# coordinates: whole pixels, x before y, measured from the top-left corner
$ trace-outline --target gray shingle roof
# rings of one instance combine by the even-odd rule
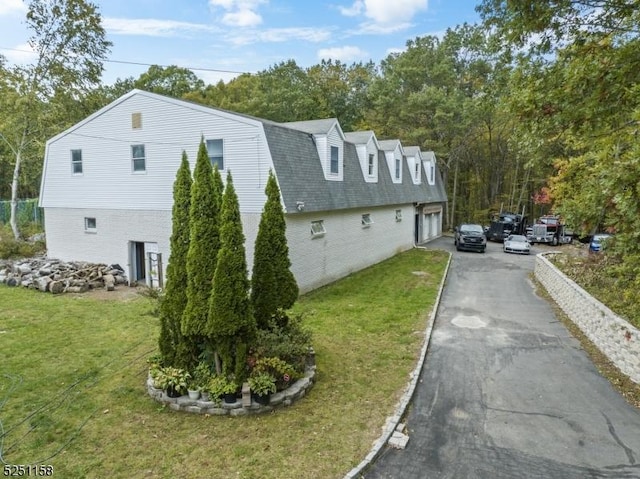
[[[446,198],[438,189],[428,185],[423,169],[421,169],[422,181],[421,185],[414,185],[403,161],[403,183],[394,184],[383,152],[379,152],[379,171],[377,183],[368,183],[364,179],[354,144],[344,143],[344,181],[329,181],[325,179],[318,153],[311,133],[291,128],[289,124],[276,124],[264,122],[264,128],[285,207],[288,213],[298,213],[297,202],[304,202],[304,212],[313,212],[414,203],[431,203],[446,202]]]
[[[329,131],[338,121],[336,118],[331,118],[327,119],[323,119],[303,121],[290,122],[282,123],[282,125],[309,133],[314,134],[327,134]]]
[[[365,144],[375,135],[373,131],[367,130],[368,131],[345,132],[345,139],[350,142],[356,144]]]

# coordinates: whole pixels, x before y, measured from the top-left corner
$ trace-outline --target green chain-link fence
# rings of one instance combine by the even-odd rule
[[[24,225],[32,223],[42,226],[44,225],[44,210],[38,206],[38,198],[35,199],[19,200],[17,204],[17,221],[18,225]],[[8,224],[10,220],[11,202],[9,201],[0,201],[0,224]]]

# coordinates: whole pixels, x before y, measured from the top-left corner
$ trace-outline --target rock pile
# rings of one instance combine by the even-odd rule
[[[113,291],[116,285],[129,284],[123,269],[117,264],[110,265],[81,262],[66,262],[45,258],[32,258],[16,261],[0,260],[0,282],[10,286],[21,286],[55,294],[70,292],[81,293],[96,288],[104,288],[108,291]]]

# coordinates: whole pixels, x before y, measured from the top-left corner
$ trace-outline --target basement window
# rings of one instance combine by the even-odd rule
[[[316,221],[312,221],[311,224],[311,233],[312,237],[318,237],[323,236],[326,232],[323,220],[318,220]]]
[[[94,217],[85,217],[84,220],[84,226],[85,232],[90,233],[96,233],[97,231],[97,225],[96,218]]]

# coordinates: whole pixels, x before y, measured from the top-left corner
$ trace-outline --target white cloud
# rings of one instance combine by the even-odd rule
[[[410,21],[418,12],[428,9],[428,0],[364,0],[365,10],[365,15],[376,23],[381,24],[402,23]]]
[[[367,52],[355,46],[345,46],[341,47],[320,49],[317,54],[319,60],[323,60],[321,59],[330,60],[328,59],[338,60],[345,63],[363,59],[369,56]]]
[[[213,29],[207,25],[167,20],[149,19],[103,18],[103,25],[108,33],[118,35],[133,35],[163,37],[171,37],[188,34],[194,32],[209,31]]]
[[[356,0],[351,7],[345,7],[339,6],[338,9],[342,15],[351,17],[360,15],[362,13],[364,6],[363,0]]]
[[[25,64],[30,63],[36,59],[36,54],[33,49],[28,43],[24,43],[16,46],[12,49],[3,49],[2,53],[7,59],[10,63],[17,64]]]
[[[310,28],[282,28],[280,29],[270,29],[262,31],[243,31],[241,34],[230,37],[230,41],[236,45],[244,45],[256,43],[280,43],[290,41],[303,41],[315,43],[327,40],[331,38],[331,31],[326,29]]]
[[[226,13],[223,17],[223,23],[230,26],[247,27],[255,26],[261,24],[262,20],[261,16],[250,10],[245,9],[234,12]]]
[[[0,0],[0,16],[4,15],[8,15],[14,13],[19,13],[26,12],[27,8],[25,3],[21,0]]]
[[[390,34],[401,31],[405,30],[411,27],[411,23],[403,23],[381,24],[373,23],[367,22],[369,23],[362,23],[359,27],[354,33],[359,34]]]
[[[351,7],[339,7],[340,12],[346,16],[357,16],[362,14],[372,21],[363,24],[361,28],[362,33],[391,33],[406,28],[415,15],[424,10],[428,10],[428,0],[356,0]]]
[[[231,26],[244,27],[250,27],[258,25],[262,23],[262,18],[257,11],[260,5],[268,2],[268,0],[209,0],[209,5],[212,9],[221,8],[226,11],[222,18],[223,23]]]

